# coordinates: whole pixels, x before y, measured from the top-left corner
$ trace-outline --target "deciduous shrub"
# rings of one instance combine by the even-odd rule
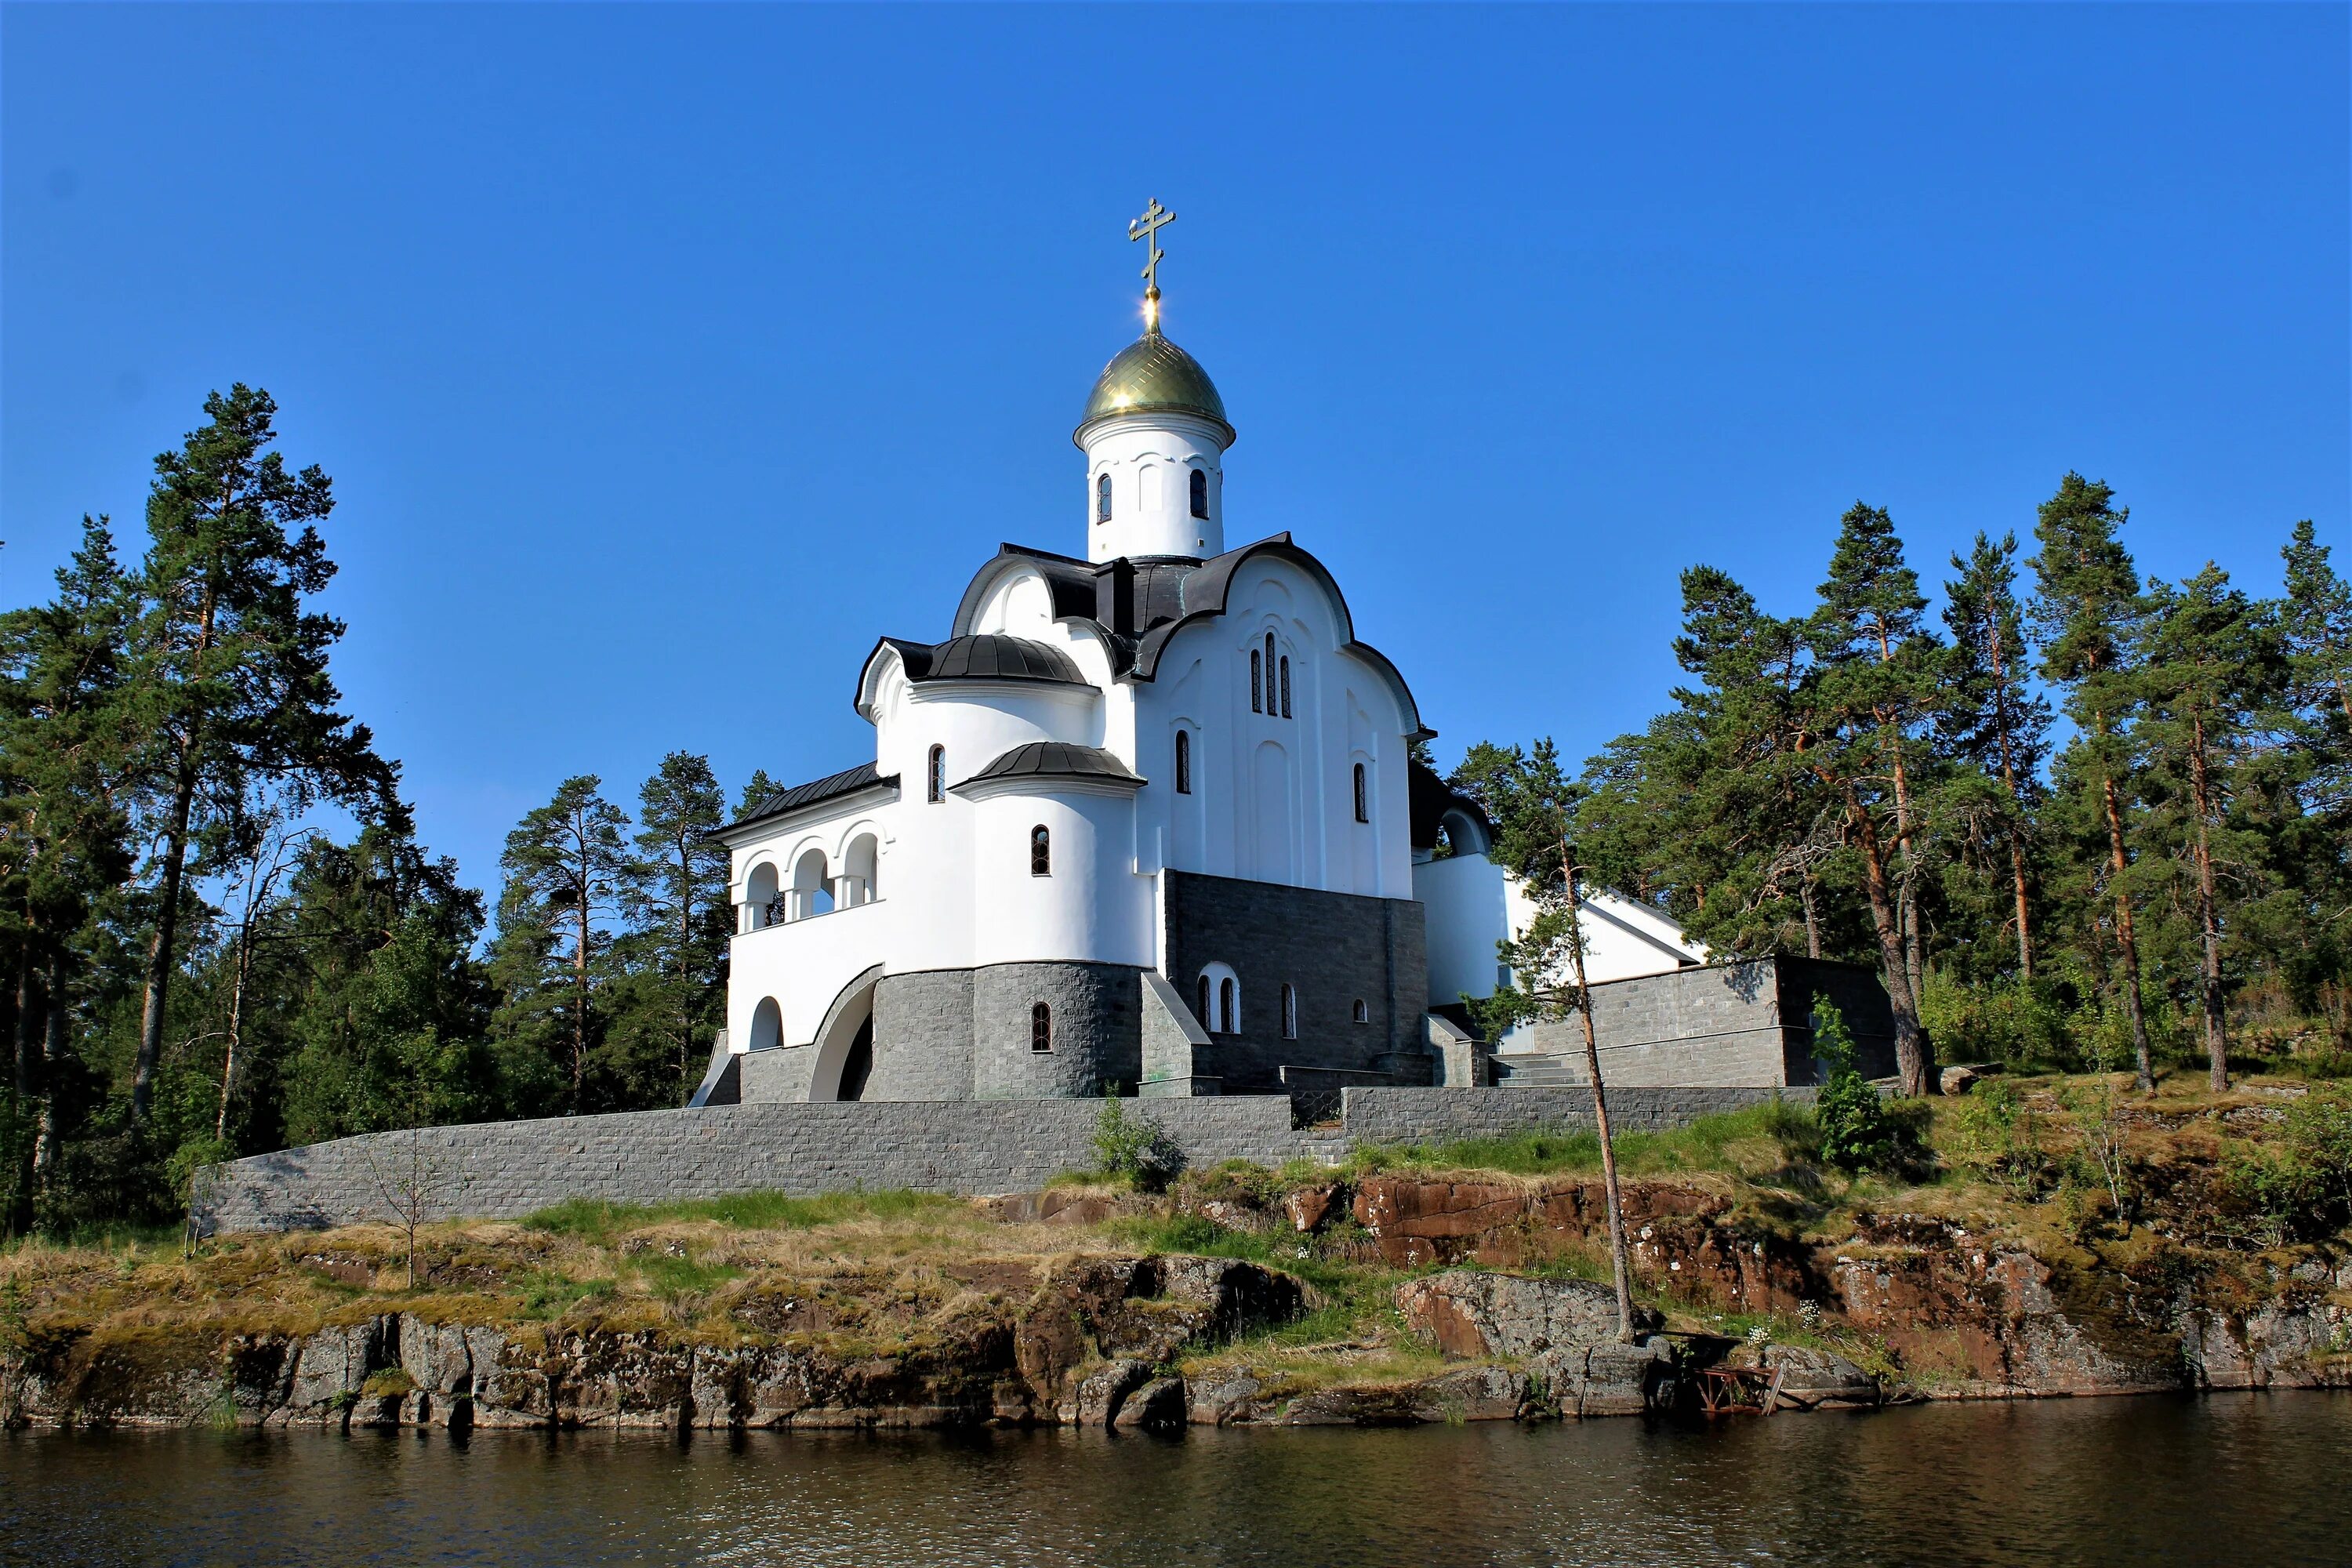
[[[1855,1044],[1839,1009],[1826,999],[1818,1002],[1812,1015],[1815,1058],[1822,1063],[1825,1077],[1815,1108],[1823,1159],[1849,1172],[1882,1168],[1892,1163],[1897,1152],[1895,1135],[1878,1092],[1857,1068]]]
[[[1092,1142],[1100,1171],[1106,1175],[1130,1180],[1140,1191],[1162,1192],[1182,1168],[1182,1155],[1159,1121],[1147,1114],[1126,1115],[1120,1098],[1106,1098]]]

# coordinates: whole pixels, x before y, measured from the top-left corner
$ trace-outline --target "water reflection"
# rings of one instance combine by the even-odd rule
[[[1801,1415],[1693,1429],[1628,1422],[1390,1431],[1197,1432],[1174,1439],[1052,1432],[967,1435],[756,1434],[677,1443],[647,1436],[478,1433],[462,1445],[441,1434],[21,1434],[0,1441],[0,1562],[166,1564],[369,1563],[861,1564],[863,1568],[1021,1564],[1696,1564],[2319,1563],[2344,1561],[2339,1462],[2352,1434],[2352,1394],[2292,1394],[1917,1408],[1868,1416]]]

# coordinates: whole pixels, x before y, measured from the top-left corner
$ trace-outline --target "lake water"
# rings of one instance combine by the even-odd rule
[[[2342,1564],[2352,1561],[2345,1462],[2352,1451],[2352,1394],[2300,1393],[1916,1407],[1873,1415],[1792,1415],[1700,1427],[1619,1420],[1533,1426],[1195,1432],[1171,1438],[1057,1432],[932,1435],[753,1434],[731,1438],[478,1432],[461,1445],[440,1433],[19,1434],[0,1438],[0,1561],[37,1564],[630,1563],[856,1564],[863,1568],[1021,1564]]]

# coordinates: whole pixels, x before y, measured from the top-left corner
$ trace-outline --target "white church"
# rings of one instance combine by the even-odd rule
[[[1244,509],[1229,524],[1226,459],[1237,433],[1207,372],[1160,331],[1156,229],[1171,217],[1156,202],[1130,233],[1148,243],[1146,330],[1096,378],[1074,433],[1085,472],[1065,552],[1005,544],[978,569],[938,642],[881,637],[856,674],[855,708],[875,731],[872,760],[773,795],[725,830],[736,914],[725,1044],[695,1102],[1189,1095],[1480,1081],[1481,1050],[1460,1027],[1460,997],[1490,994],[1498,981],[1496,944],[1525,908],[1486,853],[1490,829],[1479,811],[1408,754],[1431,731],[1402,672],[1360,634],[1335,577],[1301,542]],[[1643,904],[1603,895],[1588,899],[1589,967],[1595,982],[1672,972],[1704,961],[1670,920]]]

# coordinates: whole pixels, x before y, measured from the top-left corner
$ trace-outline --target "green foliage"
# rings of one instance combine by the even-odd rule
[[[1091,1142],[1100,1173],[1110,1178],[1127,1180],[1144,1192],[1161,1192],[1182,1169],[1182,1155],[1157,1120],[1147,1114],[1127,1115],[1119,1097],[1105,1098]]]
[[[1847,1171],[1883,1169],[1892,1163],[1897,1153],[1896,1139],[1879,1092],[1858,1070],[1856,1045],[1840,1010],[1826,998],[1817,1002],[1812,1014],[1814,1056],[1825,1071],[1815,1106],[1822,1156],[1831,1163]]]
[[[1955,1133],[1948,1148],[1960,1164],[1983,1178],[2001,1184],[2021,1198],[2031,1199],[2045,1178],[2048,1165],[2041,1118],[2014,1084],[2000,1077],[1984,1080],[1951,1111]]]
[[[1820,1133],[1815,1119],[1803,1109],[1776,1099],[1738,1110],[1697,1118],[1685,1127],[1654,1132],[1619,1133],[1614,1140],[1621,1172],[1639,1175],[1737,1169],[1736,1146],[1765,1140],[1779,1145],[1784,1159],[1803,1160],[1820,1156]],[[1599,1171],[1601,1164],[1599,1141],[1594,1132],[1532,1130],[1508,1136],[1391,1146],[1365,1145],[1353,1152],[1349,1169],[1359,1173],[1391,1169],[1489,1170],[1530,1176]]]

